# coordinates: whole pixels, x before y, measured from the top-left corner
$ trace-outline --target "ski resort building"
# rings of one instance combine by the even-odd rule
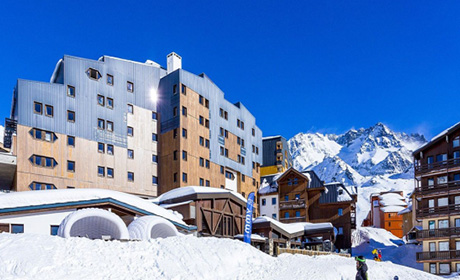
[[[369,217],[370,219],[369,226],[386,229],[392,233],[396,236],[402,238],[405,234],[403,230],[403,217],[398,213],[403,210],[407,208],[407,204],[401,191],[394,191],[390,192],[386,192],[378,193],[371,194],[370,200],[371,202],[371,208]]]
[[[339,250],[350,250],[352,245],[351,238],[352,230],[356,229],[356,210],[357,194],[353,187],[347,187],[340,183],[336,183],[324,184],[313,171],[300,172],[291,167],[285,172],[268,178],[273,182],[265,184],[259,191],[259,196],[260,214],[287,224],[303,222],[319,223],[330,222],[336,229],[337,233],[335,237],[335,247]],[[276,200],[278,205],[272,205]]]
[[[196,75],[182,69],[182,58],[174,52],[167,56],[167,68],[149,60],[143,63],[107,56],[94,60],[65,55],[57,64],[49,83],[19,79],[13,93],[10,118],[5,121],[5,147],[10,148],[15,161],[14,168],[5,177],[4,189],[17,191],[74,188],[103,188],[126,192],[146,197],[153,197],[178,187],[197,185],[228,189],[245,195],[257,190],[260,183],[260,165],[262,161],[262,131],[257,127],[255,118],[241,102],[231,103],[224,98],[224,93],[204,74]]]
[[[265,137],[262,139],[263,145],[263,161],[261,169],[261,175],[262,177],[279,173],[282,173],[289,169],[293,164],[292,158],[288,149],[288,145],[286,139],[282,136],[273,136],[271,137]]]
[[[423,263],[425,271],[435,274],[449,274],[453,272],[460,272],[460,123],[457,123],[435,137],[425,145],[414,151],[415,193],[416,198],[413,205],[418,220],[422,221],[423,229],[417,232],[417,239],[423,243],[423,252],[417,253],[417,261]]]

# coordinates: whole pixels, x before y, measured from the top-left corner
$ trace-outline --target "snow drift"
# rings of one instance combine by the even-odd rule
[[[236,240],[211,238],[198,238],[191,236],[181,236],[147,241],[129,242],[91,240],[84,238],[62,238],[49,236],[25,234],[15,235],[2,233],[0,237],[0,279],[107,279],[214,279],[249,279],[253,280],[280,279],[315,279],[342,280],[355,279],[355,261],[351,258],[335,256],[325,256],[311,257],[300,255],[281,254],[278,258],[271,257],[244,243]],[[368,261],[370,279],[392,279],[397,275],[401,279],[420,279],[433,280],[442,278],[420,271],[386,262]]]

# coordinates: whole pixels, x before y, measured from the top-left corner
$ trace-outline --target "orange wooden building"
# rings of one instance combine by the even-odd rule
[[[371,203],[371,207],[368,224],[375,227],[384,229],[391,232],[396,236],[402,238],[404,234],[403,229],[403,217],[397,213],[406,208],[407,204],[405,200],[401,191],[394,191],[390,192],[375,193],[370,196]]]

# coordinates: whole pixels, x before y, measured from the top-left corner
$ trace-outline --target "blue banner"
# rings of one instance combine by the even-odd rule
[[[248,196],[247,203],[247,207],[245,220],[244,235],[244,242],[251,244],[252,224],[253,207],[255,195],[252,191]]]

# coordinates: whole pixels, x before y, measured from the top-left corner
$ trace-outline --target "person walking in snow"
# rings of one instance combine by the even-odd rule
[[[367,272],[368,268],[365,262],[365,258],[362,256],[357,256],[359,257],[355,257],[356,263],[357,272],[355,280],[368,280]]]

